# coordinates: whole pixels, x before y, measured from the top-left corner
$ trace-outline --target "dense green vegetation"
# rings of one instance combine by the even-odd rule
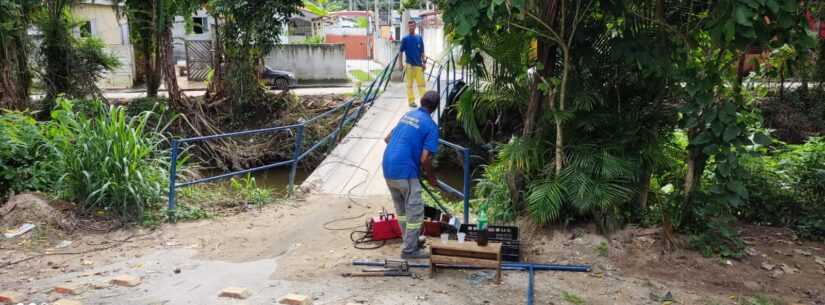
[[[82,24],[71,12],[77,1],[61,0],[0,0],[0,39],[3,47],[0,56],[0,142],[0,200],[23,191],[42,191],[54,197],[77,203],[81,215],[101,215],[126,221],[157,222],[168,216],[160,212],[165,204],[168,187],[169,152],[168,137],[223,133],[221,126],[232,129],[251,128],[282,120],[293,122],[313,111],[303,108],[296,97],[284,94],[276,96],[265,92],[257,72],[260,58],[276,45],[283,22],[296,13],[301,1],[258,1],[188,0],[114,1],[112,9],[127,18],[143,74],[139,77],[147,84],[147,97],[130,101],[128,109],[102,101],[97,83],[106,71],[118,66],[115,58],[106,52],[102,41],[88,36]],[[205,98],[188,98],[178,88],[172,54],[171,28],[175,16],[188,16],[201,7],[219,20],[216,66]],[[251,166],[279,158],[280,153],[262,149],[287,136],[281,137],[259,137],[239,143],[232,139],[208,143],[185,152],[179,163],[184,163],[191,154],[225,169]],[[259,188],[252,178],[233,180],[224,198],[259,205],[271,201],[272,194]],[[186,219],[205,217],[210,213],[184,199],[177,216]],[[44,103],[33,103],[29,95],[38,80],[45,92]],[[161,79],[165,82],[168,98],[156,98]],[[36,45],[27,31],[32,27],[43,35]],[[314,139],[321,130],[308,127],[306,139]],[[241,160],[236,158],[238,147],[248,147]],[[180,175],[192,175],[187,169],[181,168]]]
[[[465,138],[479,149],[492,148],[476,190],[480,202],[490,207],[493,218],[505,222],[526,214],[539,224],[590,220],[608,232],[630,222],[662,226],[669,240],[675,240],[674,232],[686,233],[693,245],[710,255],[739,256],[743,247],[732,225],[740,221],[792,226],[803,236],[821,239],[825,205],[822,200],[822,140],[808,137],[822,134],[822,129],[806,133],[801,145],[789,145],[770,139],[771,130],[765,127],[760,105],[796,95],[820,96],[822,78],[817,75],[824,62],[813,62],[813,54],[821,51],[802,14],[806,10],[822,15],[818,4],[802,7],[798,1],[786,0],[664,1],[567,1],[445,0],[439,2],[451,40],[461,50],[461,63],[475,71],[478,79],[454,107]],[[746,57],[754,50],[767,50],[765,63],[751,71],[746,70]],[[794,90],[770,84],[785,82],[785,77],[793,77],[803,85]],[[810,107],[814,114],[823,107]]]
[[[162,148],[166,140],[160,128],[149,129],[146,125],[157,113],[145,112],[133,117],[127,117],[124,107],[107,107],[99,102],[86,102],[92,104],[86,113],[78,109],[77,105],[65,99],[58,99],[58,105],[52,113],[50,121],[38,122],[30,115],[23,113],[10,113],[0,116],[0,139],[4,140],[0,148],[2,176],[0,183],[4,190],[3,197],[9,192],[34,191],[45,191],[65,200],[77,203],[81,213],[90,214],[102,211],[112,216],[125,220],[141,220],[146,209],[157,209],[164,200],[163,196],[168,185],[168,150]]]

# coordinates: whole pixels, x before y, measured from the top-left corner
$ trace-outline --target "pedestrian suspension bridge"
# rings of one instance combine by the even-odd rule
[[[214,135],[172,140],[168,201],[169,212],[173,213],[176,207],[176,189],[284,166],[290,167],[288,195],[292,197],[296,188],[305,193],[357,197],[390,195],[385,183],[381,166],[385,144],[383,140],[405,113],[411,110],[407,103],[406,86],[402,80],[403,74],[399,53],[394,58],[370,84],[363,94],[314,117],[297,124]],[[199,142],[210,141],[217,139],[276,133],[289,133],[291,142],[283,144],[294,146],[292,159],[261,166],[188,181],[178,181],[177,168],[179,153],[183,147]],[[428,60],[425,71],[428,90],[436,90],[441,97],[440,107],[432,114],[437,123],[448,104],[450,93],[460,88],[459,83],[473,76],[464,68],[456,68],[454,57],[451,52],[443,61]],[[451,151],[459,152],[463,158],[463,185],[454,186],[438,181],[442,188],[464,200],[464,223],[468,223],[470,190],[470,153],[469,149],[441,139],[440,153]],[[300,186],[295,186],[295,176],[299,165],[309,154],[331,145],[333,148],[323,161]],[[340,117],[331,133],[314,143],[304,141],[304,131],[307,126],[320,123],[320,119],[328,117]],[[348,129],[346,136],[341,134]]]

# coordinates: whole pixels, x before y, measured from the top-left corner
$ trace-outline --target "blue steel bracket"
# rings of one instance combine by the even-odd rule
[[[167,209],[168,217],[173,223],[175,220],[175,210],[176,206],[175,202],[176,192],[176,171],[178,155],[179,145],[178,141],[174,138],[171,143],[170,169],[168,198],[168,205]]]
[[[300,124],[297,130],[292,162],[290,169],[288,185],[288,197],[292,198],[294,194],[294,182],[298,164],[300,160],[299,159],[302,152],[302,144],[305,124]]]

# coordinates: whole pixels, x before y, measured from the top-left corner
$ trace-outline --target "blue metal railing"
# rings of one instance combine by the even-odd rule
[[[469,210],[471,194],[471,170],[470,149],[441,139],[439,143],[443,146],[446,146],[462,154],[463,176],[463,181],[462,190],[460,192],[450,185],[439,179],[438,182],[440,188],[462,199],[463,201],[463,216],[465,224],[469,223]]]
[[[290,166],[288,182],[288,196],[292,197],[294,192],[294,182],[299,162],[313,152],[331,141],[336,141],[347,124],[356,120],[362,116],[365,110],[373,104],[380,92],[385,91],[400,58],[400,53],[397,53],[393,59],[371,83],[363,95],[363,101],[355,112],[351,110],[358,98],[351,99],[345,103],[297,124],[275,127],[180,139],[173,139],[171,143],[171,152],[168,200],[168,212],[173,216],[176,206],[176,192],[177,188],[214,181],[240,175],[283,166]],[[271,134],[281,132],[293,132],[294,143],[293,155],[291,159],[251,168],[179,183],[177,181],[177,166],[181,145],[224,138],[262,134]],[[469,201],[471,197],[471,176],[470,149],[441,139],[440,143],[460,153],[463,160],[463,183],[461,192],[442,181],[437,181],[440,187],[450,193],[461,198],[464,203],[464,223],[469,223]],[[343,110],[337,127],[329,134],[316,142],[304,151],[303,147],[305,126]],[[442,72],[446,72],[446,93],[450,90],[456,80],[456,74],[455,61],[451,52],[446,63],[440,63],[433,61],[427,80],[431,79],[437,66],[436,81],[437,93],[444,99],[448,98],[441,91]],[[439,103],[437,117],[440,118],[442,110]],[[466,76],[462,66],[461,77]]]
[[[171,146],[170,171],[168,198],[168,212],[173,216],[176,206],[176,192],[177,188],[200,184],[258,171],[284,166],[290,166],[288,189],[288,196],[292,197],[294,192],[294,182],[299,162],[313,152],[331,141],[336,141],[347,124],[361,117],[365,109],[373,104],[380,91],[386,90],[399,55],[397,53],[392,62],[385,67],[376,79],[372,81],[363,96],[357,111],[350,111],[359,97],[353,98],[346,102],[298,124],[244,131],[226,133],[222,134],[187,138],[183,139],[172,139]],[[294,132],[294,144],[293,155],[291,159],[252,168],[240,170],[209,177],[178,183],[177,178],[177,165],[181,146],[187,144],[225,138],[263,134],[271,134],[281,132]],[[303,151],[304,131],[306,126],[332,114],[342,111],[343,112],[336,128],[326,136],[311,145],[309,149]]]

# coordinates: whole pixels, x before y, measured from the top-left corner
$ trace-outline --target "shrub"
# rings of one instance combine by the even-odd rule
[[[55,179],[56,172],[50,170],[49,160],[53,160],[51,152],[47,147],[47,139],[42,132],[39,124],[28,114],[20,112],[10,112],[0,116],[0,198],[4,197],[11,192],[15,193],[30,190],[42,190],[48,188]]]
[[[785,225],[794,228],[802,237],[812,239],[825,239],[825,141],[821,138],[810,138],[808,142],[798,145],[787,145],[760,157],[748,157],[741,160],[749,175],[745,181],[751,196],[746,204],[737,208],[736,216],[745,221],[770,225]]]
[[[255,178],[250,175],[252,174],[248,174],[242,178],[237,178],[233,177],[230,182],[231,190],[236,193],[243,202],[259,206],[259,207],[265,204],[273,201],[272,191],[268,189],[258,187]]]
[[[81,211],[85,213],[104,211],[123,220],[131,221],[142,219],[146,208],[158,208],[168,185],[168,157],[165,149],[160,148],[166,141],[159,131],[145,129],[147,122],[153,113],[147,112],[134,118],[127,118],[125,108],[114,106],[107,108],[101,103],[97,102],[101,115],[95,118],[88,118],[72,110],[72,103],[64,99],[58,99],[58,106],[52,114],[52,120],[48,125],[48,133],[51,138],[53,148],[60,161],[60,168],[63,173],[57,184],[58,197],[78,203]]]

